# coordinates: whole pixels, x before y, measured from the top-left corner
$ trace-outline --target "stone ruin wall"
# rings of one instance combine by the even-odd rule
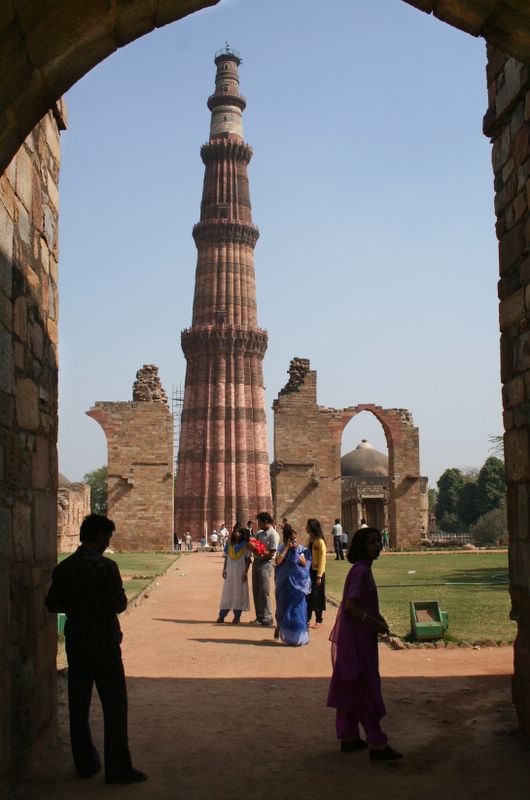
[[[503,385],[505,464],[506,468],[510,574],[512,617],[518,624],[514,663],[513,696],[520,723],[526,733],[530,734],[530,455],[529,429],[530,419],[530,330],[528,324],[530,306],[530,69],[492,47],[488,47],[487,77],[489,106],[484,121],[484,132],[493,141],[492,160],[495,177],[495,195],[496,229],[499,242],[499,259],[500,277],[498,288],[500,303],[499,315],[501,334],[501,377]]]
[[[341,514],[340,442],[342,427],[341,413],[317,406],[317,372],[309,369],[309,361],[305,359],[294,359],[291,363],[289,380],[274,402],[274,462],[272,466],[272,475],[275,519],[279,525],[285,516],[299,534],[304,534],[308,517],[319,517],[328,547],[332,547],[331,531],[335,518]]]
[[[117,551],[165,551],[173,549],[173,418],[167,405],[167,397],[158,379],[158,368],[153,365],[145,365],[138,373],[133,387],[133,402],[98,402],[86,413],[100,424],[106,434],[108,447],[108,516],[114,520],[116,528],[111,547]]]
[[[90,514],[90,500],[91,494],[89,485],[82,482],[69,482],[58,486],[57,509],[57,553],[70,553],[75,551],[80,544],[79,535],[80,527],[84,517]]]
[[[406,409],[385,409],[370,404],[341,409],[332,409],[317,405],[316,371],[310,369],[309,360],[294,358],[290,365],[289,380],[274,402],[274,460],[272,470],[275,516],[279,523],[284,516],[300,532],[305,530],[307,517],[315,516],[320,519],[328,544],[331,545],[331,530],[335,518],[341,516],[342,487],[340,457],[342,434],[345,426],[350,419],[362,410],[370,410],[384,427],[389,449],[389,524],[391,545],[406,548],[418,546],[422,521],[420,494],[419,453],[419,433]]]
[[[65,128],[65,107],[60,103],[32,131],[0,180],[0,481],[0,751],[0,796],[11,774],[19,772],[53,731],[56,701],[56,619],[46,612],[43,601],[51,572],[56,562],[57,476],[57,440],[58,192],[60,157],[59,131]]]

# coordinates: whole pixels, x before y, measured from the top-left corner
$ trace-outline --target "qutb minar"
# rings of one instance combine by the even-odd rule
[[[201,147],[201,157],[205,167],[200,219],[192,231],[198,252],[191,328],[182,332],[181,341],[187,364],[175,494],[175,529],[179,534],[189,530],[195,538],[209,533],[225,522],[229,525],[237,521],[244,523],[259,511],[271,509],[271,498],[262,364],[267,345],[267,332],[258,327],[254,264],[254,251],[259,232],[252,219],[247,169],[253,150],[243,139],[242,113],[246,105],[245,99],[239,92],[239,54],[228,46],[215,55],[216,72],[215,91],[208,99],[211,118],[209,142]]]

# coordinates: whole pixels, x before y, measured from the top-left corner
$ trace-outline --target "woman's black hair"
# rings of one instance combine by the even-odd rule
[[[354,563],[368,558],[367,549],[367,542],[370,535],[375,533],[381,544],[381,535],[379,530],[374,527],[367,527],[358,529],[353,537],[349,548],[347,552],[347,558],[350,563]]]
[[[315,518],[308,518],[306,528],[308,532],[318,538],[324,538],[324,535],[322,531],[321,525],[319,520]]]
[[[290,539],[294,536],[296,536],[296,532],[289,523],[285,523],[283,527],[283,540],[284,544],[287,544]]]
[[[249,533],[245,526],[242,525],[238,522],[236,522],[230,535],[230,544],[236,544],[238,541],[249,540],[244,538],[244,535]]]

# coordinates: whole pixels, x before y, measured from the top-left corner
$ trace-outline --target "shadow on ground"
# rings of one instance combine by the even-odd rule
[[[394,744],[406,754],[404,761],[390,765],[369,762],[366,753],[340,753],[334,735],[334,713],[325,706],[327,679],[288,679],[276,674],[265,680],[241,674],[235,659],[233,679],[159,679],[129,678],[131,748],[135,764],[149,774],[148,783],[131,787],[106,787],[100,775],[86,782],[75,779],[69,752],[64,685],[61,694],[59,742],[55,750],[37,764],[13,796],[15,800],[53,800],[148,798],[152,800],[177,797],[186,800],[231,800],[235,798],[287,800],[349,800],[353,797],[371,800],[392,796],[392,800],[461,800],[476,800],[500,793],[510,800],[527,800],[530,781],[529,744],[516,732],[508,676],[458,678],[394,678],[383,681],[388,714],[384,725]],[[96,701],[92,717],[96,742],[101,751],[101,711]]]

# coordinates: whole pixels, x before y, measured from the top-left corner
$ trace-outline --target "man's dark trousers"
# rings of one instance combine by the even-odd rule
[[[100,769],[100,760],[92,740],[89,724],[89,712],[92,690],[95,683],[102,705],[104,717],[104,745],[105,775],[106,779],[118,779],[131,774],[132,766],[128,744],[127,727],[127,692],[120,646],[116,644],[106,645],[96,652],[88,651],[76,641],[69,641],[67,636],[66,649],[68,661],[68,687],[71,743],[74,763],[79,776],[89,776]]]
[[[334,536],[334,547],[336,555],[336,560],[344,560],[344,553],[342,547],[342,540],[340,536]]]

